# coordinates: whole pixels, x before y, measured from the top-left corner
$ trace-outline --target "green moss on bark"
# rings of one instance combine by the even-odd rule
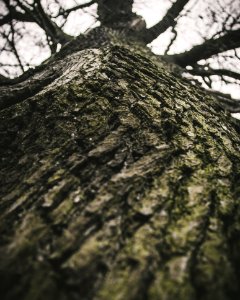
[[[0,252],[4,259],[0,264],[1,292],[5,299],[145,299],[235,299],[239,293],[238,278],[240,262],[236,255],[240,245],[234,239],[239,233],[239,137],[224,112],[200,88],[192,86],[171,73],[163,65],[157,65],[146,57],[145,51],[137,44],[137,54],[128,47],[112,45],[98,49],[82,51],[68,58],[68,65],[57,80],[43,89],[39,94],[1,112],[0,130],[2,145],[1,177],[2,183],[1,200],[0,233],[2,238]]]

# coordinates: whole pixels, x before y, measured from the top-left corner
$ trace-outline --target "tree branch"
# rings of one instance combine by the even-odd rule
[[[60,10],[56,16],[53,17],[55,17],[62,16],[67,17],[71,12],[81,9],[88,7],[94,4],[95,2],[96,4],[96,0],[92,0],[92,1],[82,4],[80,4],[68,9],[64,9]]]
[[[14,20],[25,22],[34,22],[34,21],[29,15],[25,14],[22,13],[15,10],[15,8],[11,7],[11,12],[4,16],[0,19],[0,26],[10,23],[13,19]]]
[[[173,55],[169,55],[166,59],[175,63],[182,67],[184,67],[188,65],[192,65],[196,63],[202,59],[206,59],[212,56],[223,52],[229,50],[234,49],[240,47],[240,29],[236,30],[230,31],[224,35],[216,39],[211,39],[206,41],[202,44],[195,46],[191,49],[182,53]]]
[[[222,93],[217,91],[211,90],[209,90],[210,93],[216,97],[220,104],[223,108],[231,113],[236,113],[240,112],[240,101],[239,99],[235,99],[230,96],[232,95]]]
[[[170,49],[177,37],[177,32],[175,28],[175,26],[173,26],[171,30],[173,34],[173,35],[168,46],[167,47],[164,53],[164,55],[168,55],[166,54],[168,53]]]
[[[46,13],[43,8],[41,4],[40,0],[35,0],[33,4],[32,5],[32,9],[31,9],[20,1],[21,0],[16,0],[17,3],[22,10],[26,12],[25,13],[24,15],[28,16],[30,22],[34,22],[40,26],[45,32],[48,38],[47,38],[50,44],[49,45],[53,54],[56,50],[58,42],[62,45],[66,43],[70,40],[72,39],[72,37],[64,33],[58,25],[53,21],[51,19]],[[9,13],[12,13],[17,10],[11,6],[11,11],[9,8]]]
[[[203,76],[207,76],[207,77],[215,75],[222,76],[227,76],[233,78],[237,80],[240,80],[240,74],[236,72],[230,70],[224,69],[215,69],[207,67],[207,68],[203,66],[196,66],[198,67],[194,67],[192,70],[188,70],[186,71],[193,75]]]
[[[148,29],[143,30],[141,34],[144,41],[147,44],[151,42],[164,32],[170,27],[174,26],[176,22],[175,21],[175,20],[179,15],[189,1],[190,0],[177,0],[171,7],[167,12],[163,19],[155,25]]]

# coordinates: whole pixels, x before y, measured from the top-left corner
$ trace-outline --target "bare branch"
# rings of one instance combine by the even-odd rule
[[[96,4],[96,0],[92,0],[92,1],[82,4],[77,5],[68,9],[63,9],[59,10],[58,14],[55,16],[53,17],[64,16],[62,17],[67,18],[70,13],[74,11],[88,7],[94,4],[95,2]]]
[[[40,0],[35,0],[32,4],[26,3],[20,0],[16,0],[18,7],[25,13],[22,13],[16,10],[16,7],[10,5],[8,0],[6,0],[6,5],[9,11],[8,15],[4,16],[0,21],[0,23],[8,23],[14,20],[26,22],[34,22],[45,31],[47,37],[48,43],[52,53],[56,52],[57,44],[63,45],[73,38],[72,37],[64,33],[60,27],[53,21],[51,19],[44,10],[41,4]]]
[[[206,59],[212,56],[223,52],[229,50],[234,49],[240,47],[240,29],[236,30],[230,31],[224,35],[216,39],[210,39],[206,41],[202,44],[194,46],[193,48],[180,54],[170,55],[165,59],[172,61],[182,67],[189,65],[193,65],[202,59]]]
[[[173,35],[168,46],[167,47],[164,53],[164,55],[168,55],[166,54],[168,53],[170,49],[177,37],[177,32],[175,28],[175,26],[173,26],[171,32],[172,30]]]
[[[197,65],[199,66],[193,66],[195,67],[191,70],[188,70],[189,73],[193,75],[196,75],[205,77],[209,77],[214,75],[223,76],[227,76],[233,78],[237,80],[240,80],[240,74],[236,72],[230,70],[224,69],[214,69],[209,67],[201,66]]]
[[[240,101],[239,99],[235,99],[230,96],[232,95],[222,93],[217,91],[211,90],[209,90],[210,93],[216,97],[220,104],[223,108],[231,113],[236,113],[240,112]]]
[[[5,37],[12,50],[12,51],[16,58],[18,62],[20,68],[22,72],[24,72],[24,68],[20,57],[16,48],[15,36],[15,32],[13,24],[13,20],[11,18],[10,20],[10,24],[11,34],[10,32],[7,36],[6,34]],[[9,9],[11,15],[11,7],[9,3],[11,2],[7,1],[6,0],[5,4],[8,9]]]
[[[11,11],[6,15],[1,18],[0,21],[0,26],[10,23],[13,19],[14,20],[25,22],[34,22],[34,21],[29,15],[25,14],[22,13],[15,10],[15,8],[11,7]]]
[[[35,18],[37,23],[46,33],[50,38],[53,44],[57,45],[58,43],[63,44],[67,43],[72,37],[71,37],[63,32],[60,27],[57,26],[55,22],[51,20],[51,18],[47,15],[42,6],[40,0],[35,0],[34,3],[34,10],[29,13],[33,14]]]
[[[179,15],[189,1],[190,0],[177,0],[171,7],[167,12],[160,22],[148,29],[143,30],[141,34],[142,34],[142,38],[146,44],[150,43],[151,42],[164,32],[170,27],[174,26],[176,22],[175,21],[175,20]]]

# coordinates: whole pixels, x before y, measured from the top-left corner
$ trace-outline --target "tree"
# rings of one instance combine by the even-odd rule
[[[157,29],[146,29],[142,20],[132,10],[132,1],[98,1],[98,16],[103,25],[69,42],[45,63],[2,85],[0,102],[1,108],[0,139],[1,163],[0,272],[0,290],[2,299],[50,299],[237,299],[240,293],[239,276],[240,264],[239,253],[240,245],[239,208],[240,184],[240,126],[224,109],[218,100],[198,85],[192,85],[190,81],[182,78],[178,68],[156,56],[146,47],[143,37],[155,33]],[[183,64],[185,54],[173,58]],[[190,59],[199,52],[193,48],[189,52]]]

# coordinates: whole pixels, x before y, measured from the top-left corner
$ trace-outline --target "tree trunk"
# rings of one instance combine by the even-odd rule
[[[107,300],[212,299],[237,299],[239,295],[240,261],[240,198],[240,138],[229,118],[217,105],[214,99],[201,89],[174,75],[166,64],[155,62],[147,51],[136,43],[126,45],[116,42],[104,42],[98,47],[82,50],[53,60],[30,78],[14,86],[2,89],[2,93],[18,95],[0,113],[1,155],[0,252],[1,256],[0,271],[1,299],[48,300],[75,300],[84,299]],[[42,80],[53,66],[57,75],[50,82]],[[30,93],[17,94],[25,87]],[[30,89],[33,83],[39,85],[37,89]]]

